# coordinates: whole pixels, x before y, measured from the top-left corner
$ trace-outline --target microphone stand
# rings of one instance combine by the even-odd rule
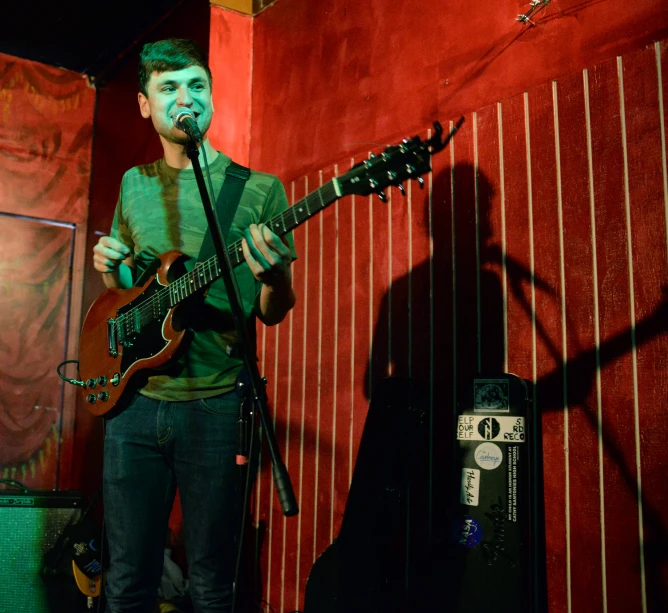
[[[271,458],[273,477],[283,514],[287,516],[296,515],[299,510],[286,466],[281,459],[272,423],[269,418],[263,382],[258,371],[255,351],[252,350],[241,304],[239,292],[225,240],[221,232],[216,212],[210,200],[199,161],[199,151],[195,140],[190,138],[186,147],[186,153],[191,160],[214,245],[237,333],[242,354],[250,385],[250,393],[255,411],[259,412],[264,433],[266,437]]]

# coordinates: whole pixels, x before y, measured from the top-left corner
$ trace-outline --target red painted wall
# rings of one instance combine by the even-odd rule
[[[254,20],[251,143],[251,166],[280,175],[293,202],[385,144],[427,129],[435,118],[445,123],[465,112],[467,120],[449,150],[436,156],[427,191],[412,188],[406,200],[393,190],[389,205],[361,197],[344,199],[294,233],[299,259],[293,267],[299,302],[286,321],[276,328],[260,330],[260,356],[275,411],[277,432],[302,510],[298,518],[283,518],[266,467],[259,476],[255,517],[269,527],[261,560],[265,597],[277,612],[303,608],[303,588],[313,563],[338,532],[366,413],[368,383],[388,374],[410,375],[430,392],[434,444],[432,525],[436,534],[443,526],[443,491],[448,480],[449,425],[456,385],[480,370],[507,369],[534,383],[533,396],[542,416],[549,611],[659,611],[668,607],[666,488],[659,482],[668,467],[661,451],[668,429],[665,412],[668,389],[665,284],[668,279],[665,144],[666,46],[651,45],[665,35],[668,15],[658,3],[555,1],[536,15],[533,29],[514,21],[528,3],[374,2],[280,0]]]
[[[230,11],[213,9],[211,12],[210,67],[215,79],[213,90],[213,98],[215,117],[209,132],[211,143],[219,150],[223,151],[238,163],[244,165],[249,165],[250,161],[251,94],[252,86],[253,21],[251,17]]]
[[[252,163],[259,168],[271,169],[286,178],[333,161],[344,152],[356,153],[362,144],[390,142],[428,126],[435,118],[443,121],[509,97],[544,82],[571,73],[664,36],[668,25],[666,9],[652,0],[628,1],[556,0],[535,15],[536,27],[523,26],[515,18],[529,9],[529,3],[516,0],[478,3],[447,0],[419,0],[410,2],[333,0],[325,3],[296,0],[281,0],[256,17],[254,28]]]

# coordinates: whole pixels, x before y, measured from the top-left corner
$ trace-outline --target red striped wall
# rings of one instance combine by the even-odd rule
[[[447,478],[447,453],[443,452],[456,384],[481,370],[504,369],[533,382],[533,398],[542,416],[544,461],[548,597],[550,611],[624,612],[665,610],[668,570],[666,563],[668,490],[665,486],[668,376],[666,285],[668,281],[668,201],[665,129],[667,46],[664,41],[572,74],[471,113],[448,150],[437,155],[424,192],[412,184],[405,199],[394,189],[387,205],[373,198],[347,197],[294,232],[299,259],[293,267],[299,302],[283,324],[260,331],[261,368],[268,378],[277,432],[302,512],[295,518],[282,517],[267,466],[260,474],[256,499],[256,521],[265,521],[269,529],[261,559],[265,598],[277,612],[303,608],[303,590],[312,564],[338,532],[368,404],[367,383],[388,374],[411,376],[431,392],[433,529],[436,534],[445,519],[440,490]],[[366,150],[286,184],[293,202],[366,156]]]

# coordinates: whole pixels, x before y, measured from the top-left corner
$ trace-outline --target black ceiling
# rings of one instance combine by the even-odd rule
[[[0,14],[0,53],[6,54],[68,69],[89,75],[95,79],[113,65],[138,42],[164,21],[187,0],[110,0],[103,2],[96,0],[11,0],[3,4]]]

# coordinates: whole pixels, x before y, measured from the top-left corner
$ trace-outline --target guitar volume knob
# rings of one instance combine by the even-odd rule
[[[86,401],[91,404],[95,404],[97,400],[97,396],[94,394],[90,394],[86,396]]]
[[[86,382],[86,387],[90,388],[91,389],[95,388],[96,384],[96,379],[92,378],[89,378]]]
[[[104,386],[107,384],[108,380],[106,376],[101,376],[97,378],[97,382],[100,386]]]
[[[98,399],[103,402],[107,401],[109,396],[108,392],[104,391],[98,393]]]

